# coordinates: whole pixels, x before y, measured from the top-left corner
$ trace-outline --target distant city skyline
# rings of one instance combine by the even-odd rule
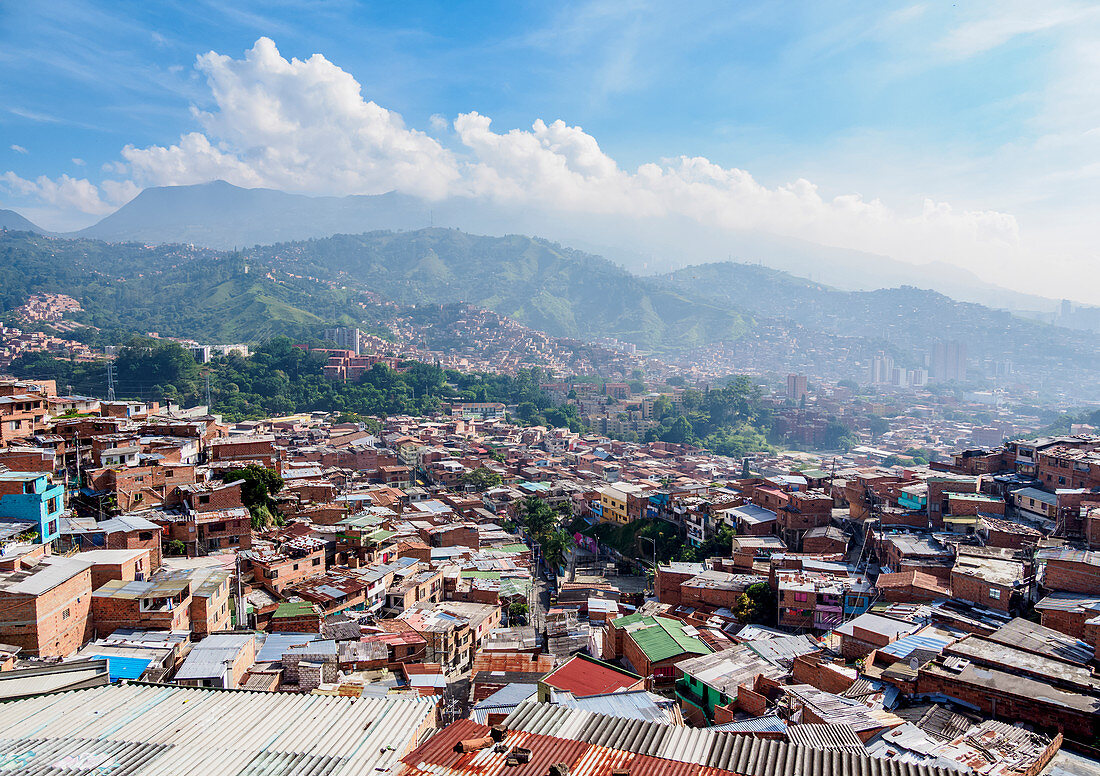
[[[1100,80],[1097,76],[1100,9],[1090,4],[1009,2],[961,7],[913,3],[754,3],[742,5],[592,2],[544,5],[412,3],[380,8],[358,3],[200,3],[126,6],[70,0],[54,4],[0,4],[0,57],[6,74],[0,86],[0,203],[48,229],[66,230],[91,224],[151,185],[187,184],[216,179],[310,194],[376,193],[393,190],[433,199],[463,197],[525,206],[560,217],[593,213],[772,234],[919,263],[944,260],[1012,289],[1100,304],[1095,207],[1100,191]]]

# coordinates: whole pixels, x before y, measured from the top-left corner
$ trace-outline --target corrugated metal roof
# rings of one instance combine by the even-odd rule
[[[113,656],[96,654],[91,657],[108,660],[109,676],[112,681],[123,679],[139,679],[152,661],[151,659],[120,656]]]
[[[924,651],[939,654],[955,640],[951,638],[917,634],[913,634],[897,640],[880,649],[880,652],[902,659],[908,658],[915,650]]]
[[[822,750],[732,733],[716,732],[709,729],[667,726],[649,722],[626,720],[544,704],[520,704],[503,723],[508,729],[583,741],[622,752],[649,753],[655,760],[651,774],[701,774],[712,768],[749,776],[802,776],[806,774],[829,774],[833,776],[958,776],[953,771],[898,763],[847,752]],[[639,758],[635,758],[630,764],[631,776],[641,776]],[[431,771],[438,775],[468,772],[462,768],[451,771]],[[606,773],[606,760],[599,773]],[[482,770],[481,776],[490,776]],[[668,761],[684,764],[677,766]]]
[[[864,751],[863,743],[850,726],[845,724],[823,724],[809,723],[792,725],[787,728],[787,737],[790,743],[820,749],[857,752],[863,755]]]
[[[109,772],[114,776],[174,776],[188,773],[216,776],[315,774],[366,774],[391,767],[415,742],[414,737],[434,711],[434,703],[413,698],[376,699],[133,685],[113,686],[48,695],[0,705],[0,761],[14,773],[64,772],[78,776]]]
[[[1022,618],[1015,618],[998,629],[986,638],[1014,648],[1059,660],[1085,665],[1094,658],[1094,650],[1088,644],[1053,629],[1029,621]]]
[[[644,690],[637,690],[604,694],[578,698],[569,693],[553,693],[553,702],[564,707],[591,711],[599,714],[627,719],[643,720],[655,722],[659,724],[682,724],[682,717],[675,702]]]
[[[778,716],[754,717],[744,720],[716,725],[705,729],[716,732],[742,733],[763,732],[784,733],[787,728],[786,722]]]
[[[788,635],[782,637],[755,641],[747,644],[749,648],[763,659],[774,665],[789,669],[795,658],[801,655],[813,653],[821,650],[821,645],[808,635]]]

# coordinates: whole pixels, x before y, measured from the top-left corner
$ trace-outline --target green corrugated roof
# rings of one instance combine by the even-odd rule
[[[464,578],[471,578],[497,580],[501,579],[501,572],[497,571],[464,570],[463,570],[460,575]]]
[[[280,604],[274,614],[273,618],[284,618],[304,616],[310,615],[316,613],[312,603],[304,601],[292,602],[288,601]]]
[[[529,551],[529,549],[525,543],[514,543],[501,546],[498,549],[505,552],[518,553]]]
[[[527,595],[530,589],[530,582],[526,580],[516,579],[503,579],[500,584],[499,595],[502,597],[509,597],[517,595]]]
[[[699,639],[683,632],[684,625],[678,621],[660,617],[644,617],[631,624],[636,626],[629,631],[629,635],[651,662],[657,662],[683,654],[709,654],[712,650]]]
[[[396,531],[383,529],[379,529],[369,534],[368,539],[375,542],[381,542],[397,535]]]

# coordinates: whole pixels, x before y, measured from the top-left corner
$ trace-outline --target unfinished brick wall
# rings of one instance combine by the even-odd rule
[[[951,589],[954,597],[975,603],[996,610],[1008,612],[1012,604],[1013,588],[1000,585],[992,584],[978,577],[971,575],[953,571],[951,575]]]
[[[845,674],[839,667],[825,661],[818,657],[810,655],[802,655],[795,658],[793,665],[793,676],[796,682],[810,685],[826,692],[837,694],[842,693],[853,685],[856,677]]]
[[[1095,595],[1100,593],[1100,567],[1081,562],[1053,559],[1046,562],[1044,586],[1051,590]]]

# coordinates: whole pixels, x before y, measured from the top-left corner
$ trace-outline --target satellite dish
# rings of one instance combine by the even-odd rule
[[[911,657],[909,661],[909,666],[915,673],[919,668],[919,660],[915,657]]]

